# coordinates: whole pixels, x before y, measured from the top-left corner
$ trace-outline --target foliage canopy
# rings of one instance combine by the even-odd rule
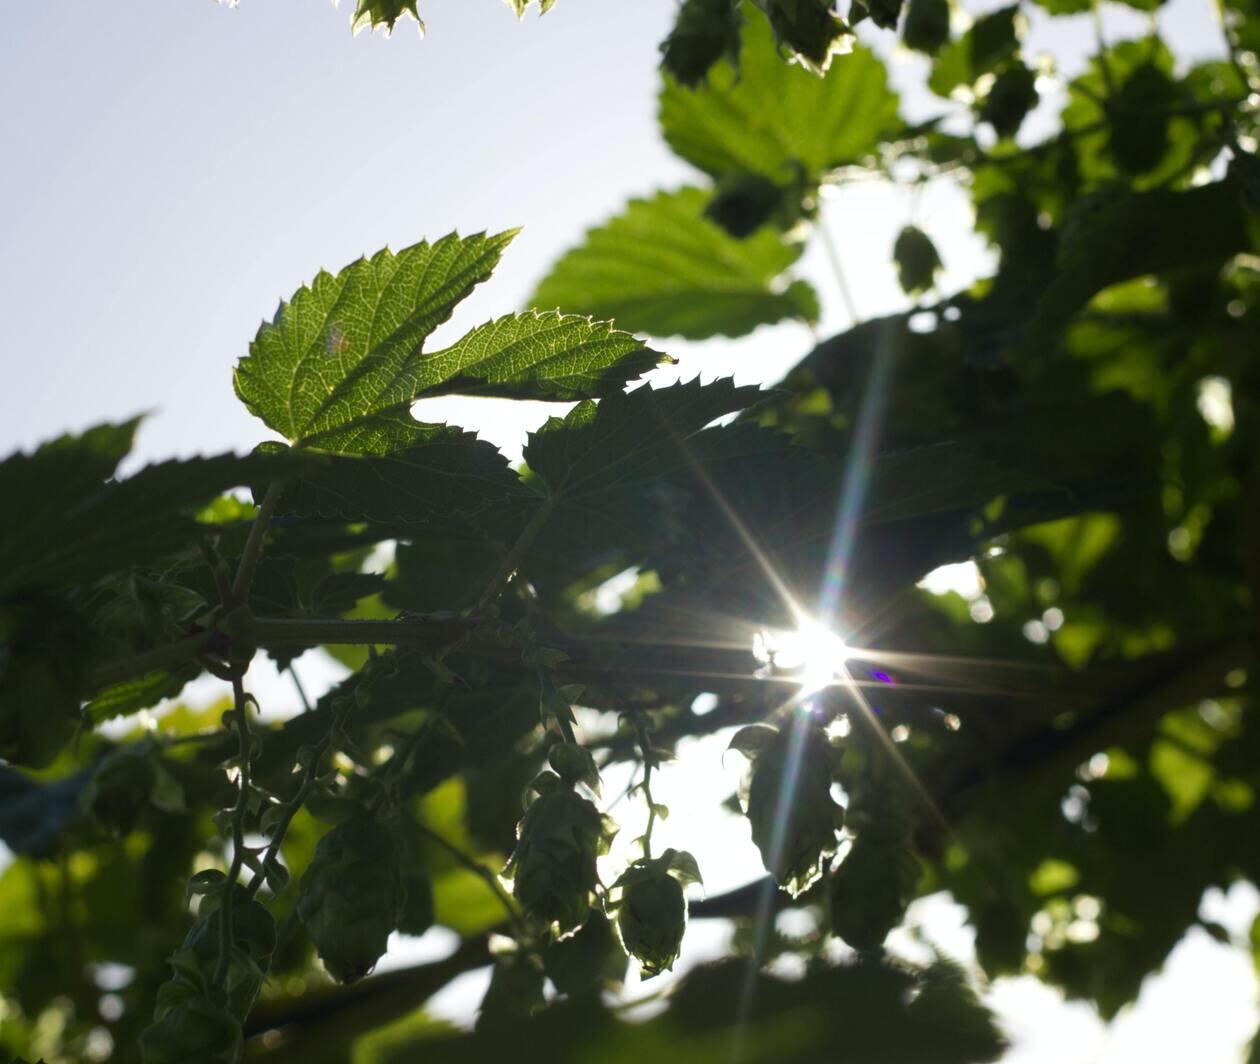
[[[884,952],[913,898],[945,890],[968,909],[984,976],[1029,972],[1115,1016],[1194,923],[1206,888],[1260,878],[1260,737],[1254,696],[1260,626],[1260,444],[1255,353],[1260,310],[1260,167],[1255,148],[1260,8],[1225,0],[1220,60],[1181,64],[1157,35],[1099,46],[1085,72],[1054,92],[1054,64],[1025,55],[1019,3],[954,29],[942,0],[854,0],[843,18],[825,0],[685,0],[662,51],[661,136],[697,172],[692,185],[637,197],[558,260],[524,311],[496,317],[439,351],[427,339],[495,268],[514,234],[449,235],[318,274],[264,323],[235,372],[236,395],[276,435],[250,453],[164,462],[118,478],[137,423],[104,424],[0,461],[0,733],[0,836],[16,857],[0,877],[1,1053],[70,1061],[110,1044],[120,1061],[478,1060],[544,1046],[549,1060],[809,1060],[994,1061],[1005,1043],[969,974],[944,958],[916,967]],[[737,337],[779,320],[818,321],[820,295],[794,272],[829,188],[861,180],[961,183],[996,267],[965,291],[940,291],[941,253],[911,216],[892,249],[908,308],[818,340],[774,390],[698,381],[630,385],[669,361],[669,338]],[[769,877],[730,893],[701,898],[695,857],[653,847],[653,774],[687,740],[726,730],[749,772],[736,804]],[[416,421],[411,403],[447,393],[572,403],[530,435],[520,470],[468,431]],[[648,978],[673,967],[694,919],[734,919],[732,955],[689,972],[654,1019],[629,1024],[610,1003],[632,960]],[[293,671],[319,646],[339,657],[349,675],[298,714],[257,706],[245,670],[260,653]],[[941,118],[907,125],[881,59],[893,36],[927,56]],[[615,825],[600,774],[628,762],[648,821],[631,861],[601,874]],[[494,965],[475,1031],[457,1031],[425,1018],[423,1002],[462,973]],[[438,926],[462,939],[447,960],[372,976],[390,936]],[[972,563],[983,581],[970,598],[921,588],[924,575],[950,563]],[[358,0],[354,25],[391,28],[417,4]],[[226,701],[200,710],[176,700],[203,673],[221,681]],[[809,932],[789,935],[770,917],[784,907],[807,913]],[[630,577],[616,609],[592,608],[592,591]],[[1065,101],[1054,121],[1029,118],[1043,97]],[[803,962],[794,982],[768,973],[785,956]],[[1049,16],[1079,13],[1077,0],[1041,0]]]

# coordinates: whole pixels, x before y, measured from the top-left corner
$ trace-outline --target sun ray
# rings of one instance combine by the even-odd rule
[[[869,473],[889,393],[894,359],[892,319],[888,319],[879,329],[872,369],[864,391],[846,460],[845,474],[820,592],[817,615],[820,623],[829,628],[834,626],[842,603],[851,555],[856,541],[858,524],[869,480]]]

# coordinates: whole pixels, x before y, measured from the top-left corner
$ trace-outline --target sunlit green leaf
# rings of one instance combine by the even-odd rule
[[[818,315],[817,297],[807,284],[783,276],[800,255],[802,247],[765,228],[742,241],[734,238],[705,216],[706,196],[698,189],[686,188],[631,202],[622,214],[588,232],[583,243],[563,256],[533,294],[532,305],[542,308],[560,306],[614,321],[619,327],[660,336],[679,335],[692,339],[743,335],[757,326],[792,318],[812,320]]]

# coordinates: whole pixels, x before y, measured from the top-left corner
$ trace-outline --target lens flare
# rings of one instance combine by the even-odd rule
[[[806,697],[836,683],[852,652],[843,638],[820,623],[805,617],[794,631],[760,631],[754,639],[753,653],[760,661],[777,669],[797,674],[796,679],[801,684],[800,697]]]

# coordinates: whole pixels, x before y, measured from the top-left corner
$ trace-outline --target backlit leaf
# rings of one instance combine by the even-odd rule
[[[563,256],[539,286],[530,302],[541,309],[559,306],[615,321],[619,327],[660,336],[679,335],[690,339],[743,335],[757,326],[791,318],[813,320],[818,312],[816,295],[804,282],[785,283],[782,275],[798,258],[802,249],[766,227],[744,240],[735,239],[704,215],[708,199],[700,189],[686,188],[631,202],[622,214],[587,233],[584,242]]]

